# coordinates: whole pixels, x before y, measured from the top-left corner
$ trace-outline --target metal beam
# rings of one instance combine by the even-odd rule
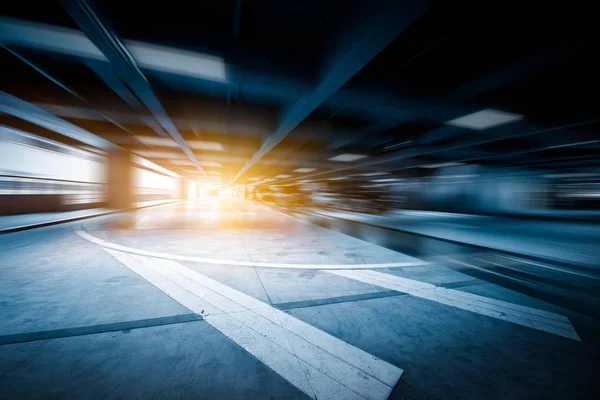
[[[0,91],[0,111],[9,114],[58,133],[94,147],[107,150],[117,149],[120,147],[92,133],[66,121],[28,102],[18,98],[3,91]]]
[[[356,29],[352,29],[351,38],[348,34],[343,37],[343,41],[350,44],[335,56],[324,76],[317,86],[310,92],[300,97],[282,116],[279,126],[265,141],[261,147],[228,184],[231,185],[259,160],[263,157],[280,142],[320,105],[334,94],[347,82],[429,8],[429,1],[415,2],[398,2],[383,2],[369,13]]]
[[[61,82],[26,58],[15,51],[1,44],[0,46],[23,62],[46,78],[59,87],[72,95],[84,103],[90,106],[89,102],[65,84]],[[102,113],[96,110],[91,111],[100,117],[100,120],[105,120],[113,124],[119,128],[126,132],[131,133],[130,131],[114,120],[108,117]]]
[[[144,107],[120,78],[116,74],[109,63],[100,60],[88,59],[83,59],[83,61],[99,78],[125,102],[136,111],[145,111]]]
[[[530,75],[548,66],[558,62],[566,56],[575,54],[583,48],[583,44],[578,46],[551,47],[511,63],[499,69],[482,76],[444,95],[429,105],[425,104],[406,109],[392,117],[378,123],[364,130],[361,135],[372,135],[416,119],[432,119],[449,120],[454,112],[440,114],[448,105],[460,103],[509,83]]]
[[[300,97],[313,89],[310,83],[281,77],[238,70],[228,71],[229,77],[225,80],[191,73],[192,67],[200,68],[208,56],[196,52],[186,55],[190,68],[170,69],[162,65],[156,57],[141,64],[138,59],[140,55],[147,55],[142,51],[132,51],[141,70],[148,76],[173,89],[204,94],[211,96],[227,97],[228,93],[235,95],[241,94],[247,99],[259,103],[282,105],[293,104]],[[52,26],[5,18],[0,18],[0,43],[10,44],[61,54],[79,57],[99,75],[111,89],[123,96],[125,101],[134,106],[135,101],[122,89],[122,84],[114,80],[116,76],[107,59],[89,39],[79,31]],[[398,115],[399,110],[412,110],[416,108],[429,111],[420,118],[441,121],[470,113],[479,110],[465,106],[452,106],[398,96],[393,93],[365,91],[348,88],[341,88],[320,105],[325,109],[336,112],[341,116],[357,117],[367,120],[388,119]],[[125,41],[127,48],[131,50],[144,49],[151,47],[148,43]],[[160,48],[165,59],[173,59],[181,51],[171,48]],[[113,75],[106,75],[109,70]]]
[[[188,129],[205,130],[230,133],[236,136],[255,138],[260,138],[265,136],[268,132],[267,128],[262,128],[254,125],[246,124],[242,121],[237,120],[232,123],[215,120],[197,120],[180,118],[174,120],[175,124],[182,129]],[[36,103],[37,106],[60,117],[100,121],[103,120],[97,114],[95,109],[65,105],[43,103]],[[123,124],[147,124],[148,115],[130,112],[123,112],[107,110],[98,110],[103,114],[113,120]]]
[[[184,152],[199,170],[205,175],[205,171],[200,165],[193,153],[155,95],[147,80],[138,67],[135,60],[121,39],[104,24],[95,11],[85,0],[60,0],[63,6],[85,34],[110,62],[117,74],[129,87],[157,121],[179,145]]]
[[[328,174],[395,162],[404,160],[410,158],[450,151],[507,140],[521,138],[541,134],[546,134],[552,132],[567,131],[572,128],[599,123],[600,119],[594,119],[553,127],[548,127],[525,122],[521,122],[521,126],[527,131],[519,133],[504,135],[499,135],[492,138],[478,139],[473,140],[460,144],[440,149],[428,147],[424,150],[414,149],[408,149],[394,156],[385,157],[323,172],[319,172],[303,176],[298,178],[284,179],[276,182],[279,183],[301,179],[305,179]],[[470,157],[459,159],[451,159],[443,162],[466,162],[497,158],[505,156],[504,154],[498,154],[488,156]],[[439,164],[439,162],[430,162],[422,164],[390,169],[388,171],[396,171],[416,168]],[[550,150],[554,148],[569,147],[568,143],[554,146],[547,146],[530,152]],[[515,127],[502,127],[502,131],[506,133],[514,132]],[[596,143],[600,140],[585,140],[586,144]],[[524,154],[531,151],[522,151],[513,154]],[[577,132],[577,134],[584,134],[584,132]],[[583,143],[577,143],[573,145],[578,145]]]

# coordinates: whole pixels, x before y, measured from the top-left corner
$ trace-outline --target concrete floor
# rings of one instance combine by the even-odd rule
[[[440,264],[434,265],[258,207],[229,200],[211,199],[205,202],[191,201],[0,236],[0,399],[56,398],[155,399],[173,398],[271,399],[320,398],[463,399],[600,399],[600,337],[597,323],[575,313],[457,272]],[[571,338],[531,321],[536,318],[575,330]],[[389,282],[409,285],[405,291],[391,289]],[[364,280],[341,275],[357,272]],[[368,263],[367,274],[356,268]]]

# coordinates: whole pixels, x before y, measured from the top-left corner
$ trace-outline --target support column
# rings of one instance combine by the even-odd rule
[[[107,203],[109,208],[122,209],[129,209],[133,207],[133,171],[130,153],[124,150],[116,150],[109,153],[108,158],[108,188],[107,192],[108,196]]]
[[[188,199],[188,181],[184,178],[180,178],[179,182],[179,186],[178,197],[181,199]]]

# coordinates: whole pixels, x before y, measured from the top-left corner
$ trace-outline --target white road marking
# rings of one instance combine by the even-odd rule
[[[236,210],[236,213],[240,215],[253,215],[256,213],[249,211],[251,212],[243,212],[239,210]]]
[[[418,297],[499,319],[571,339],[581,341],[569,319],[565,316],[541,310],[452,289],[448,289],[430,284],[374,271],[360,270],[349,270],[345,271],[325,271],[333,274],[375,285],[402,292]]]
[[[203,316],[206,321],[310,397],[317,399],[386,399],[404,371],[398,368],[258,300],[188,268],[172,260],[158,259],[106,249],[117,259],[171,297],[192,311]]]
[[[346,270],[351,269],[373,269],[395,267],[404,267],[426,265],[426,262],[416,259],[412,259],[406,262],[396,262],[372,264],[295,264],[283,263],[246,261],[215,259],[192,256],[176,255],[138,249],[113,243],[97,238],[82,230],[74,231],[81,237],[89,241],[104,247],[118,251],[150,257],[170,260],[195,262],[208,264],[266,268],[295,269],[314,269],[323,270],[342,269]]]

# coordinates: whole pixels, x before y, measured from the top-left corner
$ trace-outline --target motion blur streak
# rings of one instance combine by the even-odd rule
[[[342,0],[176,0],[160,3],[107,0],[5,0],[0,11],[0,398],[331,399],[598,399],[600,343],[600,112],[594,100],[600,90],[596,13],[576,4],[538,5],[462,1]]]

